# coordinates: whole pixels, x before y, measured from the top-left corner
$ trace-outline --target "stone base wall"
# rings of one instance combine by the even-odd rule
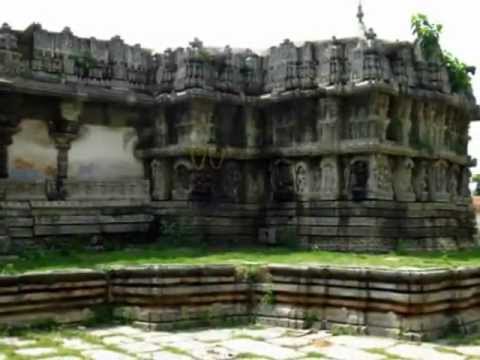
[[[43,321],[55,321],[61,323],[81,322],[94,315],[97,307],[108,306],[116,317],[150,328],[173,329],[186,326],[228,324],[256,320],[262,323],[299,328],[312,327],[342,332],[419,339],[438,338],[452,333],[463,334],[477,331],[480,325],[480,268],[449,270],[388,270],[384,269],[283,266],[267,266],[256,270],[223,265],[219,266],[164,266],[144,268],[132,268],[103,272],[85,271],[69,273],[32,274],[0,277],[0,325],[26,325]]]
[[[478,246],[475,239],[476,227],[471,204],[430,203],[399,203],[391,201],[329,201],[282,203],[271,203],[266,208],[253,204],[221,203],[203,203],[187,201],[166,201],[118,200],[72,201],[0,201],[0,252],[32,246],[39,246],[60,240],[68,242],[77,238],[97,243],[111,238],[112,244],[136,241],[162,241],[172,235],[199,243],[223,246],[260,244],[276,246],[281,245],[299,245],[304,248],[338,251],[373,252],[387,252],[395,250],[424,251],[469,249]]]
[[[83,271],[68,273],[57,273],[31,274],[16,276],[0,276],[0,326],[24,326],[51,321],[58,323],[69,323],[86,321],[94,315],[93,309],[97,306],[105,304],[108,300],[108,291],[107,274],[102,272]]]
[[[263,207],[253,204],[224,203],[212,202],[170,201],[152,202],[149,206],[149,213],[155,216],[160,221],[160,226],[175,224],[179,232],[187,234],[190,237],[202,243],[221,245],[247,245],[256,243],[257,237],[257,230],[262,221],[263,211]],[[162,227],[159,230],[159,240],[162,241]]]
[[[113,200],[109,201],[30,201],[0,202],[0,212],[3,216],[4,225],[12,243],[11,247],[18,250],[29,246],[41,246],[63,240],[72,243],[77,237],[85,246],[92,242],[101,244],[102,240],[110,240],[120,243],[122,237],[127,237],[130,243],[139,239],[135,234],[145,235],[151,230],[154,218],[145,209],[146,202],[138,200]]]
[[[394,250],[423,251],[452,250],[471,248],[477,246],[474,236],[476,229],[475,221],[470,204],[440,203],[402,203],[391,201],[315,201],[317,202],[274,203],[269,205],[266,211],[264,232],[275,234],[263,237],[264,242],[273,244],[288,241],[285,237],[285,230],[305,248],[338,251],[375,252],[386,252]]]
[[[115,316],[144,325],[150,328],[163,329],[195,325],[212,325],[220,323],[239,322],[248,322],[252,314],[251,299],[251,285],[239,277],[235,268],[231,266],[196,266],[192,267],[179,266],[140,270],[111,271],[111,299],[116,307]]]
[[[270,303],[260,305],[256,311],[259,320],[272,324],[300,327],[310,326],[356,333],[384,336],[405,337],[415,339],[440,337],[453,332],[462,334],[478,330],[480,323],[480,269],[438,270],[421,271],[417,270],[407,271],[383,270],[363,268],[355,269],[347,269],[324,267],[304,267],[270,266],[262,270],[266,273],[267,281],[256,284],[256,296],[260,299],[267,297],[272,299]]]

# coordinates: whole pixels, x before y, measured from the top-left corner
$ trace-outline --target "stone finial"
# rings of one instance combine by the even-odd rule
[[[359,28],[360,36],[365,38],[369,40],[373,40],[376,38],[376,34],[373,30],[372,28],[367,28],[364,21],[365,14],[363,8],[362,2],[363,1],[359,0],[359,3],[356,17],[357,17]]]
[[[357,15],[357,17],[359,24],[364,25],[363,19],[365,14],[364,13],[362,3],[363,2],[359,1]]]
[[[195,37],[193,41],[189,42],[190,47],[194,48],[195,49],[202,49],[203,47],[203,42],[196,37]]]
[[[377,35],[373,29],[374,28],[369,28],[367,32],[365,34],[365,38],[366,36],[367,40],[375,40],[377,36]]]
[[[71,27],[66,26],[62,31],[62,33],[67,34],[73,35],[73,33],[71,29],[69,28]]]
[[[11,31],[11,28],[9,24],[5,22],[5,23],[2,24],[1,31]]]

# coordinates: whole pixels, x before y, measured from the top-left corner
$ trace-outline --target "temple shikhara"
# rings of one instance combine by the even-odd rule
[[[261,54],[248,50],[207,48],[198,38],[186,46],[154,54],[138,45],[129,46],[118,35],[109,40],[76,37],[68,27],[56,34],[35,23],[23,31],[14,30],[5,23],[0,30],[0,252],[11,253],[20,247],[37,246],[83,238],[87,243],[161,241],[163,232],[173,229],[187,231],[200,243],[229,244],[283,244],[294,241],[306,248],[351,251],[430,250],[474,247],[475,226],[468,186],[474,161],[467,153],[469,123],[478,111],[472,91],[456,92],[441,61],[426,61],[416,43],[380,41],[373,30],[365,30],[359,37],[293,44],[289,39]]]

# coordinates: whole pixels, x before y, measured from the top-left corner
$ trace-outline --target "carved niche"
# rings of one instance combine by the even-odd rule
[[[446,161],[442,160],[438,160],[430,167],[429,182],[430,193],[430,197],[432,201],[445,202],[449,201],[449,195],[447,191],[447,185],[448,179],[447,175],[448,169],[448,165]]]
[[[153,146],[158,148],[159,147],[163,147],[168,145],[168,127],[164,109],[157,112],[154,117],[153,126]]]
[[[292,201],[294,197],[294,177],[293,167],[290,161],[284,159],[280,159],[273,162],[270,172],[271,174],[271,183],[273,200],[278,201]]]
[[[151,178],[151,182],[152,200],[167,200],[170,194],[169,183],[169,171],[167,165],[166,160],[156,159],[152,160],[150,166]]]
[[[419,139],[424,143],[429,144],[431,147],[434,143],[434,126],[437,108],[436,110],[436,104],[430,102],[426,102],[424,107],[423,124],[422,135]]]
[[[461,171],[460,195],[460,196],[463,200],[463,202],[468,203],[472,202],[471,201],[471,194],[469,186],[472,173],[471,172],[469,168],[470,167],[464,167]]]
[[[410,146],[410,133],[412,125],[411,119],[412,105],[412,100],[404,97],[400,103],[398,116],[400,121],[401,127],[401,144],[405,146]]]
[[[318,142],[327,144],[331,144],[337,140],[337,125],[340,119],[340,100],[336,98],[321,98],[318,100],[317,111],[317,122],[316,126],[317,134],[317,138]]]
[[[450,168],[448,172],[448,182],[447,186],[449,195],[452,202],[456,202],[460,194],[459,187],[461,183],[460,173],[460,169],[458,165],[454,164],[450,167]]]
[[[390,95],[377,93],[372,98],[370,101],[369,112],[369,116],[368,118],[371,125],[375,124],[376,133],[370,133],[370,137],[376,137],[383,143],[386,139],[387,133],[387,129],[390,123],[388,115],[390,103]]]
[[[416,200],[424,202],[429,200],[429,191],[428,182],[429,184],[428,175],[428,165],[427,161],[418,161],[414,169],[414,181],[413,179],[414,191],[416,196]]]
[[[398,160],[393,179],[393,182],[395,194],[395,198],[397,201],[410,202],[415,201],[416,196],[415,195],[413,185],[413,176],[414,162],[409,158],[403,158]]]
[[[295,165],[295,192],[299,200],[306,200],[309,194],[310,189],[309,188],[309,172],[308,165],[304,162],[300,162]]]
[[[369,195],[370,198],[386,200],[393,200],[393,181],[391,165],[390,160],[387,156],[383,155],[372,155],[370,163],[370,175],[368,183]]]
[[[345,183],[345,195],[349,200],[360,201],[367,199],[368,193],[368,185],[370,173],[369,165],[369,161],[368,157],[354,157],[345,167],[344,173]]]
[[[337,158],[332,156],[323,158],[320,163],[320,183],[319,187],[320,193],[320,199],[325,200],[335,200],[339,198],[340,192],[340,181],[338,161]]]
[[[226,162],[222,169],[222,190],[224,195],[231,201],[238,202],[240,199],[242,184],[242,174],[240,164],[236,161],[231,160]]]
[[[192,180],[192,165],[189,161],[185,160],[179,160],[174,164],[173,171],[174,169],[173,179],[173,183],[172,196],[173,200],[188,200],[192,192],[193,187]]]

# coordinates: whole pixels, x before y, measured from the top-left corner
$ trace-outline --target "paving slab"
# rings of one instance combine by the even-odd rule
[[[144,331],[140,333],[139,333],[134,336],[137,339],[145,341],[151,341],[154,339],[160,339],[167,336],[171,336],[172,334],[171,332],[151,331]]]
[[[59,338],[55,340],[57,340],[61,342],[63,347],[67,349],[73,350],[77,350],[79,351],[96,349],[101,347],[100,345],[91,343],[79,338]]]
[[[116,345],[131,344],[139,341],[134,338],[129,337],[121,335],[114,335],[116,336],[111,336],[102,338],[102,340],[105,344],[110,345]]]
[[[23,339],[16,337],[3,337],[5,338],[0,338],[0,344],[8,346],[19,347],[21,347],[32,346],[36,344],[36,340],[29,340]]]
[[[235,356],[242,354],[250,354],[261,357],[265,357],[272,358],[278,360],[289,359],[293,359],[301,357],[302,353],[289,348],[279,346],[260,341],[248,339],[233,339],[221,343],[220,345],[225,348],[233,352]]]
[[[342,345],[332,345],[318,346],[310,346],[300,349],[303,353],[310,354],[315,353],[331,359],[340,360],[383,360],[385,357],[381,355],[369,353],[363,350],[344,346]]]
[[[243,329],[238,331],[233,334],[236,336],[245,336],[258,339],[267,339],[278,338],[285,335],[287,333],[288,329],[284,328],[272,327],[273,328],[259,329]]]
[[[152,337],[147,341],[158,344],[166,346],[174,342],[183,341],[193,341],[195,336],[191,333],[170,333],[169,335],[165,336]]]
[[[179,341],[171,342],[168,346],[185,352],[192,356],[203,360],[204,357],[208,356],[209,352],[215,346],[212,344],[198,341],[194,340],[181,340]]]
[[[177,354],[171,352],[165,351],[161,351],[150,354],[144,354],[138,357],[141,359],[144,360],[192,360],[192,358],[188,356]]]
[[[88,358],[92,360],[135,360],[135,358],[127,355],[116,352],[115,352],[108,350],[89,350],[81,353],[82,355],[83,356]]]
[[[116,329],[118,333],[124,335],[128,336],[132,336],[141,335],[145,333],[145,331],[141,329],[130,326],[118,326]]]
[[[19,349],[15,351],[16,354],[22,356],[37,357],[49,355],[52,355],[58,352],[55,348],[39,347],[33,347],[31,348],[27,348]]]
[[[116,346],[120,349],[126,352],[133,354],[135,354],[147,352],[152,352],[160,350],[162,348],[160,345],[149,342],[144,341],[140,341],[138,342],[117,344]]]
[[[454,349],[460,353],[470,356],[476,356],[480,357],[480,346],[458,346]]]
[[[213,330],[208,330],[200,331],[194,334],[193,337],[196,340],[206,342],[215,342],[224,341],[232,338],[235,331],[236,330],[230,329],[211,329]]]
[[[316,340],[310,337],[279,337],[281,338],[276,338],[267,340],[267,342],[275,345],[292,348],[305,347],[312,344],[312,343]]]
[[[387,353],[408,359],[421,360],[463,360],[466,358],[464,356],[438,350],[433,346],[429,344],[418,345],[412,344],[405,344],[399,344],[385,350]]]
[[[361,336],[332,336],[328,337],[328,341],[333,344],[342,345],[358,349],[365,349],[384,348],[393,346],[398,343],[398,340],[386,338],[373,337]]]
[[[89,330],[86,331],[89,335],[97,337],[102,337],[120,335],[119,330],[118,332],[119,327],[113,327],[106,327]]]

